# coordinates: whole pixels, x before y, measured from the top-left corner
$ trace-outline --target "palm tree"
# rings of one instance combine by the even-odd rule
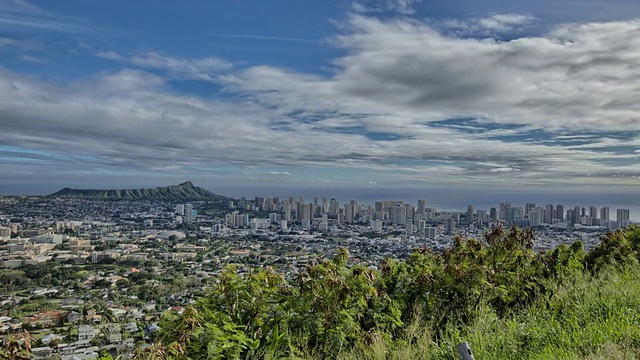
[[[31,357],[31,342],[35,341],[35,340],[26,329],[22,333],[17,336],[9,335],[4,338],[2,342],[2,348],[0,348],[0,358],[10,360],[29,360]]]

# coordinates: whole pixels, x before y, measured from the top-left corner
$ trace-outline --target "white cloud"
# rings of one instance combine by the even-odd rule
[[[395,181],[445,183],[507,181],[511,184],[574,184],[578,178],[582,184],[632,185],[640,171],[640,164],[628,165],[630,155],[606,149],[610,145],[637,146],[637,139],[622,140],[604,136],[588,145],[564,145],[560,142],[536,143],[525,139],[526,132],[541,128],[563,140],[586,138],[603,131],[640,131],[638,96],[640,85],[640,67],[630,66],[640,53],[640,40],[628,35],[640,31],[640,21],[561,26],[545,36],[520,38],[510,41],[449,37],[423,22],[412,20],[383,21],[356,15],[349,20],[345,34],[334,40],[347,54],[334,60],[334,74],[325,76],[260,65],[243,69],[218,58],[190,59],[147,53],[129,57],[110,51],[95,55],[135,68],[112,73],[100,73],[67,85],[56,85],[0,70],[0,143],[57,154],[81,154],[55,160],[59,164],[81,164],[89,169],[130,169],[138,171],[165,171],[167,163],[174,165],[170,172],[193,171],[209,175],[221,167],[255,167],[261,175],[290,176],[289,171],[267,171],[269,167],[279,169],[294,167],[337,168],[371,170],[378,176],[370,180],[379,184]],[[176,93],[167,80],[177,78],[221,82],[226,93],[239,96],[208,98]],[[482,119],[476,123],[434,127],[435,121],[466,117]],[[45,161],[33,153],[33,161]]]

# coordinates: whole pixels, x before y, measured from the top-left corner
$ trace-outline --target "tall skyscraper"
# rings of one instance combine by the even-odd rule
[[[535,203],[527,203],[525,206],[525,216],[527,216],[531,210],[535,209],[536,206]]]
[[[557,219],[563,222],[565,213],[564,212],[564,207],[562,204],[558,204],[556,207],[556,219]]]
[[[592,220],[592,221],[598,218],[598,208],[594,206],[590,206],[589,209],[589,216]]]
[[[474,216],[474,209],[473,205],[469,205],[467,206],[466,219],[468,225],[473,224]]]
[[[481,226],[485,225],[485,224],[487,221],[487,211],[485,210],[478,209],[476,213],[476,225]]]
[[[499,219],[506,219],[506,209],[512,206],[510,202],[503,202],[501,203],[500,204],[500,212],[499,215],[498,213]]]
[[[455,231],[456,222],[454,218],[448,218],[445,225],[446,229],[446,233],[451,234]]]
[[[553,223],[554,213],[554,206],[551,204],[547,204],[546,206],[545,204],[543,219],[544,223],[551,224]]]
[[[579,206],[575,206],[573,210],[572,223],[573,225],[578,224],[580,224],[581,211],[581,207]]]
[[[522,221],[524,217],[524,209],[521,207],[508,207],[505,209],[506,215],[506,220],[509,226],[510,225],[519,225]]]
[[[600,208],[600,218],[602,222],[606,222],[610,221],[610,208],[607,206]]]
[[[418,200],[417,210],[416,208],[417,215],[418,214],[424,214],[426,209],[426,204],[425,200]]]
[[[405,219],[413,219],[415,210],[413,206],[409,204],[405,204],[404,206],[405,210],[404,209],[405,215],[404,213]]]
[[[329,206],[329,215],[330,215],[334,216],[338,214],[339,204],[339,200],[338,202],[335,198],[331,198]]]
[[[546,215],[545,209],[541,207],[538,207],[530,210],[528,215],[529,225],[532,227],[541,226],[539,225],[543,222]]]
[[[186,204],[185,207],[185,223],[190,223],[192,222],[194,218],[194,214],[193,205],[191,204]]]
[[[355,223],[355,212],[356,214],[355,204],[351,203],[346,205],[346,215],[345,222],[351,224]]]
[[[618,227],[624,227],[629,225],[630,223],[630,210],[628,209],[617,209],[617,219]]]

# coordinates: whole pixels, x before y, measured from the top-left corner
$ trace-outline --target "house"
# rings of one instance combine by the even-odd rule
[[[102,315],[97,314],[94,310],[89,310],[88,312],[87,310],[86,320],[90,322],[99,323],[102,321]]]
[[[64,314],[60,311],[43,311],[33,316],[26,318],[25,322],[32,325],[32,326],[49,327],[53,326],[62,325],[64,321]]]
[[[64,337],[56,334],[46,334],[41,340],[42,344],[47,345],[48,345],[53,342],[58,342],[62,340],[63,340]]]
[[[133,338],[125,338],[120,344],[120,346],[126,348],[131,349],[135,347],[135,342]]]
[[[128,322],[124,327],[124,331],[125,331],[131,334],[137,333],[139,329],[137,323],[135,322]]]
[[[130,308],[128,311],[130,317],[131,317],[134,319],[141,319],[144,315],[144,314],[140,309],[136,308]]]
[[[122,320],[127,314],[128,313],[127,310],[123,309],[115,308],[110,308],[107,310],[111,311],[111,312],[116,319],[118,319]]]
[[[93,326],[87,325],[82,325],[78,327],[78,339],[79,341],[88,340],[92,340],[95,336],[96,331],[95,330]]]
[[[52,349],[50,347],[46,346],[47,347],[41,347],[33,348],[31,349],[31,353],[34,357],[36,359],[47,359],[51,358],[52,353]]]
[[[105,324],[102,330],[107,339],[110,343],[118,343],[122,340],[122,336],[120,324]]]
[[[84,318],[83,315],[77,312],[73,311],[70,312],[66,314],[66,321],[70,323],[79,323]]]

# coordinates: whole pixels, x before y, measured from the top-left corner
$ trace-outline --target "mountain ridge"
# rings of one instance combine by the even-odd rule
[[[231,198],[216,194],[208,190],[194,186],[190,180],[176,185],[171,185],[163,187],[130,189],[77,189],[66,187],[55,193],[48,195],[48,197],[67,198],[97,199],[108,200],[151,200],[174,201],[196,201],[200,200],[219,201],[231,200]]]

